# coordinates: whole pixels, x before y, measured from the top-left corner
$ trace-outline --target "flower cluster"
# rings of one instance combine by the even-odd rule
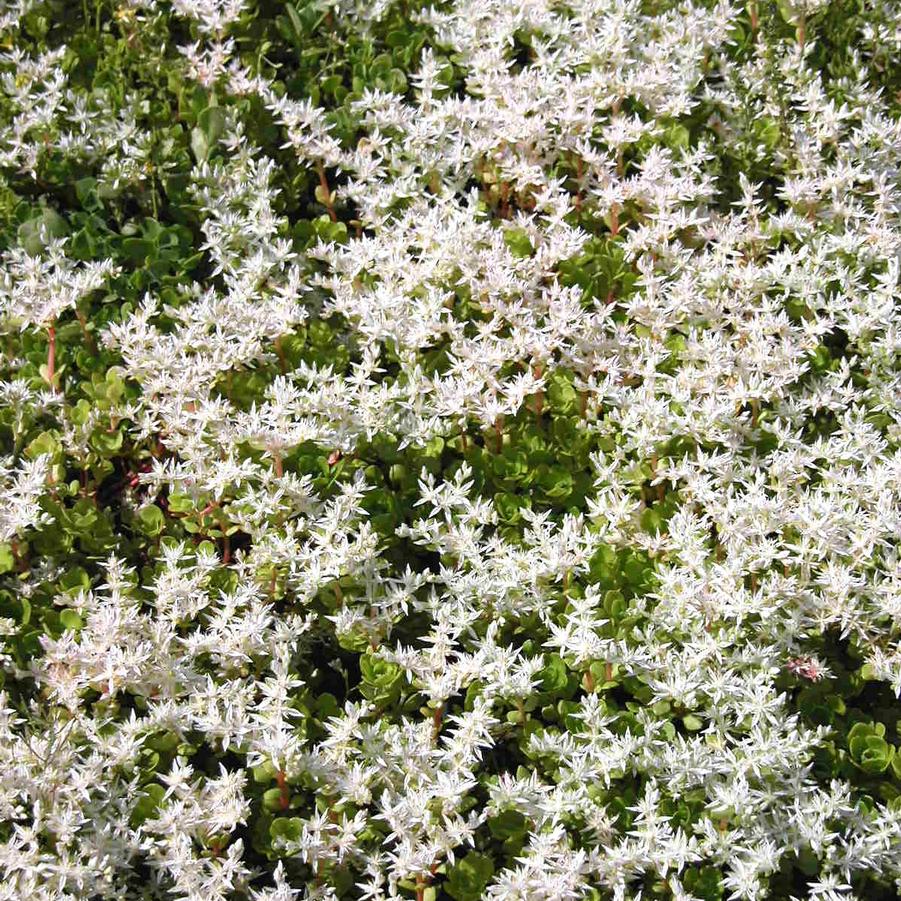
[[[261,0],[103,0],[61,13],[52,0],[21,0],[0,11],[0,437],[0,899],[239,901],[631,899],[893,898],[901,888],[901,90],[899,10],[887,0],[647,0],[461,0],[267,4]]]

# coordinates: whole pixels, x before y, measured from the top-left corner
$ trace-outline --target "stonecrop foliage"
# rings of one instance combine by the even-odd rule
[[[6,0],[0,7],[0,899],[11,901],[290,901],[294,899],[679,899],[891,899],[901,887],[901,4],[888,0],[206,0]]]

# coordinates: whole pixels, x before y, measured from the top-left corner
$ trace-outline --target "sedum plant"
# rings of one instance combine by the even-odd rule
[[[0,898],[42,901],[198,901],[570,899],[892,899],[901,889],[901,573],[898,550],[901,492],[899,9],[884,0],[689,0],[278,2],[267,0],[15,0],[0,10]]]

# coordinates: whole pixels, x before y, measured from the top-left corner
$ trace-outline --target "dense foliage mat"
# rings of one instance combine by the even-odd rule
[[[901,885],[901,5],[889,0],[404,0],[5,0],[0,6],[0,893],[8,901],[384,899],[889,899]]]

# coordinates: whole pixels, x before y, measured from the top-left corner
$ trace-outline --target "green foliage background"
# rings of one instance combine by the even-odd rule
[[[102,562],[113,552],[135,569],[139,596],[161,571],[160,549],[182,542],[227,562],[248,540],[230,518],[229,502],[169,492],[143,506],[141,474],[168,454],[163,441],[137,439],[126,411],[141,389],[124,377],[118,356],[99,340],[107,325],[127,319],[148,291],[176,308],[183,301],[178,287],[213,278],[189,184],[192,166],[223,153],[225,104],[234,107],[251,140],[277,163],[278,213],[292,223],[286,237],[299,252],[321,240],[343,242],[362,231],[353,206],[333,202],[317,173],[299,164],[259,99],[224,97],[187,79],[177,47],[199,37],[193,27],[170,13],[145,19],[126,5],[39,2],[24,18],[15,45],[30,53],[65,44],[62,66],[72,84],[116,109],[131,97],[137,125],[151,135],[143,183],[117,190],[99,180],[96,165],[58,153],[52,128],[30,137],[46,145],[34,173],[0,170],[0,248],[20,244],[36,254],[48,237],[67,237],[67,253],[80,260],[113,259],[121,272],[57,324],[54,385],[47,384],[48,336],[36,330],[3,333],[5,379],[22,378],[33,391],[55,390],[53,401],[40,407],[8,403],[0,412],[0,451],[18,457],[51,456],[52,488],[41,503],[46,520],[25,538],[0,545],[0,613],[22,626],[7,647],[15,666],[25,671],[41,650],[40,637],[79,633],[81,617],[57,601],[99,583]],[[580,428],[585,402],[569,371],[554,371],[546,390],[494,433],[470,422],[457,436],[403,448],[392,435],[379,435],[344,457],[308,442],[283,459],[284,471],[309,477],[321,497],[330,497],[362,470],[371,487],[363,503],[387,558],[400,570],[429,571],[451,562],[397,534],[420,517],[418,480],[423,470],[447,480],[468,463],[476,492],[495,500],[501,536],[517,541],[526,508],[555,518],[585,511],[593,480],[590,456],[611,440]],[[275,79],[276,90],[326,108],[335,138],[350,147],[362,136],[352,106],[371,87],[403,94],[424,45],[437,48],[448,93],[465,91],[463,73],[426,27],[410,24],[416,3],[403,0],[363,33],[340,25],[324,6],[259,0],[233,33],[242,63]],[[825,633],[807,649],[829,665],[834,677],[814,685],[786,670],[778,681],[807,725],[829,725],[832,737],[812,764],[820,780],[847,779],[861,805],[901,804],[901,702],[866,669],[854,638]],[[651,699],[651,689],[600,661],[584,669],[565,656],[546,654],[538,691],[506,710],[502,737],[491,752],[493,773],[554,769],[530,744],[532,735],[583,729],[570,715],[585,692],[598,692],[600,710],[620,713],[617,730],[641,729],[633,715]],[[423,706],[398,667],[372,656],[370,635],[336,636],[327,625],[353,580],[339,580],[314,602],[320,625],[308,679],[293,699],[306,740],[323,739],[325,722],[349,699],[367,698],[388,718],[413,713]],[[702,106],[669,125],[663,142],[672,150],[712,140],[723,210],[739,196],[738,173],[760,184],[773,205],[790,159],[783,151],[786,121],[753,115],[751,102],[730,123],[726,139],[714,110]],[[308,363],[348,371],[358,351],[344,321],[314,316],[283,339],[271,362],[224,378],[220,390],[239,409],[250,410],[278,374]],[[547,605],[559,618],[590,585],[601,589],[608,636],[624,635],[634,626],[633,601],[655,588],[655,564],[643,551],[604,547],[570,584],[549,587]],[[298,813],[329,805],[311,784],[284,785],[273,766],[253,770],[251,819],[243,832],[249,860],[267,873],[282,854],[273,839],[300,836]],[[530,828],[522,814],[511,811],[490,818],[473,849],[442,870],[421,897],[476,901],[496,870],[515,863]],[[593,299],[629,298],[638,276],[622,252],[623,238],[586,211],[577,223],[594,235],[583,253],[560,268],[561,278]],[[837,0],[808,24],[829,96],[841,104],[855,60],[854,41],[868,12],[859,0]],[[165,793],[158,776],[184,755],[200,772],[241,765],[240,755],[165,731],[152,738],[141,753],[142,798],[131,815],[134,827],[153,815]],[[632,472],[634,495],[646,502],[641,524],[651,534],[665,528],[679,501],[678,491],[653,482],[656,467],[693,449],[688,438],[675,440]],[[513,254],[524,258],[535,252],[526,233],[507,224],[506,200],[489,172],[475,187]],[[817,862],[801,854],[772,878],[771,898],[801,893]],[[687,891],[710,901],[724,897],[719,869],[689,866],[682,878]],[[607,799],[627,831],[643,785],[625,773]],[[659,701],[654,710],[674,737],[704,728],[698,713]],[[539,622],[508,623],[503,637],[529,656],[542,655]],[[795,28],[775,3],[760,2],[760,30],[775,40],[790,40]],[[872,65],[896,114],[901,83],[901,59],[889,56]],[[79,459],[66,452],[61,423],[87,424],[92,410],[102,412]],[[836,369],[848,355],[839,334],[816,349],[809,376]],[[123,718],[145,704],[140,696],[109,702],[98,692],[92,702],[98,714]],[[735,20],[732,52],[736,61],[754,52],[754,38],[746,16]],[[41,691],[26,679],[5,680],[10,702],[25,710]],[[670,803],[674,823],[689,825],[704,809],[701,796]],[[342,897],[353,897],[354,875],[338,868],[323,875]],[[405,645],[420,639],[425,623],[411,615],[392,637]],[[871,899],[896,897],[893,887],[873,878],[855,887]],[[234,588],[236,573],[223,566],[210,575],[209,590]],[[479,311],[461,287],[454,302],[460,318],[478,320]],[[288,612],[294,601],[272,571],[272,600]],[[440,345],[424,353],[424,365],[441,369],[445,351]],[[665,883],[648,876],[644,887],[647,897],[667,896]],[[287,869],[301,882],[314,876],[290,857]],[[479,690],[476,682],[455,708],[470,707]],[[621,163],[627,170],[648,147],[639,145]],[[827,434],[833,425],[827,414],[809,427]],[[561,164],[557,176],[573,180],[577,172]],[[528,60],[530,36],[523,33],[521,53]],[[766,451],[765,410],[759,451]],[[326,664],[339,658],[345,676]],[[425,709],[437,719],[454,711]],[[0,123],[9,114],[0,95]]]

